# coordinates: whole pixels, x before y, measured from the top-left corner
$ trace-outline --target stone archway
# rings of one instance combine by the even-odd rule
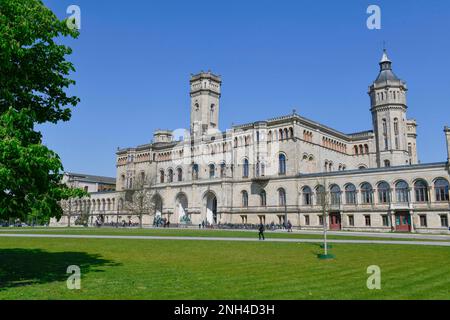
[[[206,222],[209,224],[216,224],[218,223],[217,204],[217,198],[215,194],[210,191],[205,194],[204,199],[204,203],[206,211]]]
[[[175,214],[175,222],[178,223],[185,223],[190,220],[188,212],[188,199],[185,193],[181,192],[176,196],[175,205],[174,216]]]

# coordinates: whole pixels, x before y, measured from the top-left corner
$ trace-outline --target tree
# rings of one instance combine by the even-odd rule
[[[329,257],[328,252],[327,232],[328,230],[328,217],[331,204],[330,198],[330,194],[328,191],[327,181],[324,179],[321,184],[319,183],[318,182],[319,187],[316,191],[318,204],[320,205],[322,213],[323,224],[323,228],[324,244],[323,243],[324,251],[324,257],[327,258]]]
[[[139,220],[140,228],[142,228],[143,215],[147,214],[151,216],[155,214],[155,204],[152,199],[154,194],[150,187],[155,184],[156,179],[153,177],[146,180],[145,176],[140,175],[134,179],[132,184],[124,193],[124,209],[130,214],[138,216]]]
[[[61,183],[63,167],[59,156],[42,144],[42,134],[35,130],[35,125],[49,122],[68,121],[71,116],[70,106],[75,107],[79,101],[78,97],[68,96],[64,90],[76,82],[67,77],[74,69],[73,64],[65,60],[67,54],[71,54],[71,48],[57,44],[53,39],[63,36],[78,37],[78,31],[69,29],[64,21],[58,20],[55,15],[38,0],[0,0],[0,170],[0,219],[18,218],[25,222],[30,216],[46,219],[53,217],[59,218],[62,214],[62,209],[59,204],[60,200],[86,195],[82,190],[68,188]]]

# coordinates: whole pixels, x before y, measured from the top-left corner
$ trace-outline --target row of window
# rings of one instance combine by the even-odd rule
[[[285,175],[287,171],[286,158],[285,154],[279,154],[279,175]],[[242,177],[247,179],[250,175],[250,165],[248,159],[244,159],[242,165]],[[265,164],[260,162],[256,163],[256,176],[265,176]],[[199,176],[199,170],[200,168],[198,164],[194,164],[192,167],[192,180],[198,180]],[[216,165],[211,163],[208,167],[209,178],[216,178]],[[219,166],[219,174],[220,178],[224,178],[226,175],[226,164],[222,162]],[[167,182],[174,182],[174,171],[171,169],[169,169],[167,175]],[[178,182],[183,181],[183,172],[181,168],[178,167],[176,177]],[[166,176],[165,172],[162,168],[160,171],[160,183],[166,182]]]
[[[428,227],[427,215],[423,214],[424,215],[419,215],[419,227]],[[448,218],[447,214],[441,214],[440,217],[440,221],[441,227],[444,227],[448,228],[449,224],[448,223]],[[383,227],[387,227],[391,226],[390,217],[386,214],[381,215]],[[366,227],[372,227],[372,215],[364,215],[364,221]],[[354,215],[347,215],[348,225],[352,227],[355,226],[355,219]],[[305,225],[310,226],[310,218],[309,214],[304,216],[305,221]],[[323,217],[321,214],[319,217],[319,225],[323,225]]]
[[[396,203],[407,203],[411,202],[409,185],[402,180],[397,182],[392,190],[390,186],[387,182],[381,182],[377,184],[378,202],[386,204],[392,202],[391,193],[394,192]],[[313,196],[316,196],[316,205],[322,205],[326,198],[326,194],[324,186],[320,185],[315,188],[315,194],[309,186],[305,186],[302,190],[303,196],[303,205],[313,205]],[[435,201],[440,202],[449,201],[449,184],[447,180],[440,178],[434,181]],[[414,185],[413,192],[415,198],[415,202],[429,202],[429,186],[425,180],[417,180]],[[374,195],[375,191],[370,183],[363,183],[360,188],[361,200],[361,204],[370,204],[374,203]],[[357,188],[351,183],[345,186],[344,194],[345,204],[357,204]],[[342,192],[339,186],[332,185],[329,190],[331,205],[340,205]]]

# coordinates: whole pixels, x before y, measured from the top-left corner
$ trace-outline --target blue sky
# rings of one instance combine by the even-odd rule
[[[372,129],[368,87],[377,76],[384,40],[396,74],[408,83],[408,117],[418,120],[418,148],[421,162],[446,161],[446,154],[443,127],[450,124],[450,36],[450,0],[345,1],[264,1],[173,1],[43,0],[61,18],[65,18],[68,5],[75,4],[81,8],[82,28],[79,40],[64,40],[75,51],[69,58],[78,70],[72,76],[78,83],[68,91],[80,97],[81,103],[75,108],[71,122],[41,126],[45,143],[59,154],[67,171],[115,176],[115,152],[118,147],[129,147],[150,142],[155,128],[173,129],[189,127],[189,75],[203,69],[222,75],[223,83],[220,116],[220,129],[227,129],[233,124],[245,123],[291,113],[293,108],[301,115],[347,133]],[[371,4],[380,5],[382,12],[382,30],[367,30],[367,8]]]

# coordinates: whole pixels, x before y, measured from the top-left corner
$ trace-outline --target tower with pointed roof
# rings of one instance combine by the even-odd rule
[[[398,166],[411,164],[416,162],[415,156],[415,122],[407,120],[407,87],[406,83],[396,76],[392,69],[392,63],[387,54],[385,49],[380,62],[380,71],[377,78],[369,88],[369,94],[371,101],[371,108],[374,131],[376,139],[376,155],[378,167]],[[412,140],[414,143],[414,151],[412,148]],[[413,132],[407,132],[412,130]]]

